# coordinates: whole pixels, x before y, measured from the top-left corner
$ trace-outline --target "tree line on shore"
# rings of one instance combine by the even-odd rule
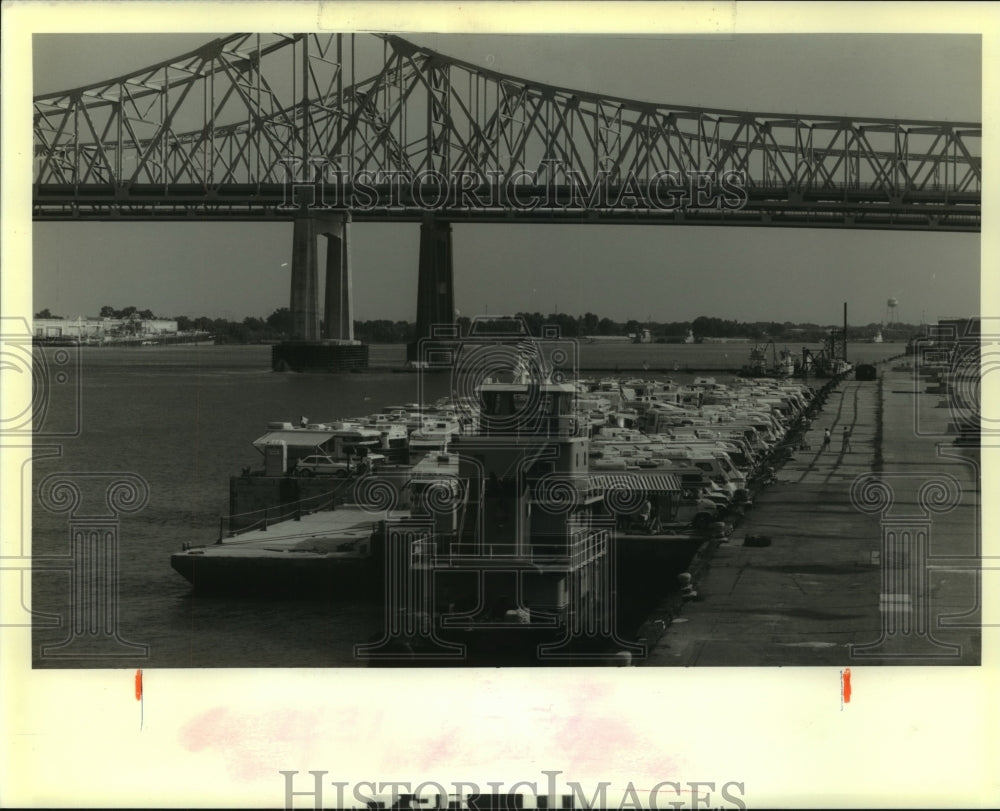
[[[588,312],[580,317],[558,312],[549,314],[521,312],[514,314],[522,320],[532,335],[541,335],[543,326],[558,326],[561,337],[572,338],[599,337],[632,337],[648,329],[650,342],[681,341],[690,333],[696,339],[717,338],[811,342],[822,341],[831,329],[840,329],[841,325],[766,321],[744,322],[700,315],[692,321],[642,322],[632,319],[620,322]],[[174,316],[180,332],[200,331],[211,334],[218,343],[268,343],[287,339],[291,336],[292,322],[289,307],[280,307],[264,318],[249,316],[239,321],[221,318]],[[354,321],[355,338],[365,343],[407,343],[416,340],[416,323],[402,320],[371,319]],[[100,317],[117,318],[156,319],[152,311],[131,306],[120,309],[107,305],[100,309]],[[881,327],[886,338],[909,338],[921,329],[912,324],[894,324],[890,327]],[[873,323],[862,326],[848,326],[848,340],[868,340],[881,325]],[[461,335],[469,334],[471,318],[460,316],[455,320]],[[39,318],[57,318],[47,308],[35,314]]]

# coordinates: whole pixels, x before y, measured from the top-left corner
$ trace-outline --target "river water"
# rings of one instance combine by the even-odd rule
[[[54,396],[48,407],[53,425],[80,417],[80,435],[67,439],[36,439],[33,465],[32,538],[35,567],[32,578],[34,667],[345,667],[357,665],[352,646],[366,641],[383,628],[383,608],[374,604],[353,605],[333,601],[193,596],[187,582],[171,569],[169,557],[185,543],[204,544],[216,539],[220,516],[228,511],[228,477],[261,460],[251,442],[263,433],[268,421],[325,421],[370,413],[390,404],[417,400],[419,375],[392,372],[404,357],[402,346],[372,346],[372,371],[356,374],[283,374],[271,372],[269,346],[167,346],[111,349],[83,347],[79,353],[80,397]],[[105,638],[100,657],[79,655],[80,647],[41,651],[74,637],[70,573],[66,568],[71,527],[105,511],[103,492],[125,473],[148,488],[148,503],[135,513],[121,513],[118,520],[118,570],[109,599],[117,599],[118,638],[147,648],[144,652]],[[613,370],[650,368],[650,376],[666,370],[683,381],[686,369],[734,368],[746,360],[749,344],[688,345],[580,344],[580,367]],[[85,497],[74,513],[53,511],[39,502],[39,485],[53,473],[74,481]],[[902,353],[902,344],[851,344],[848,355],[856,362],[873,361]],[[423,375],[425,401],[448,394],[448,375]]]

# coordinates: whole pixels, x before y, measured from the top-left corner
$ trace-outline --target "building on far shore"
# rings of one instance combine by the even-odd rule
[[[34,318],[33,323],[33,336],[38,339],[68,339],[99,342],[121,338],[149,338],[175,336],[179,333],[177,320],[165,319],[89,318],[78,316],[74,318]]]

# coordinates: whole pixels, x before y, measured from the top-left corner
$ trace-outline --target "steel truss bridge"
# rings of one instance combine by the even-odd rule
[[[554,222],[745,225],[979,232],[981,225],[981,123],[790,115],[722,110],[614,98],[496,73],[429,50],[395,36],[339,34],[260,35],[238,34],[215,40],[183,56],[103,82],[34,98],[34,220],[296,221],[291,310],[300,312],[299,337],[319,338],[315,282],[296,280],[295,263],[313,275],[315,237],[321,233],[339,241],[326,272],[340,274],[341,319],[351,320],[347,221],[422,221],[420,299],[440,317],[451,312],[450,222]],[[327,337],[349,337],[343,324]],[[333,313],[327,284],[327,326]]]

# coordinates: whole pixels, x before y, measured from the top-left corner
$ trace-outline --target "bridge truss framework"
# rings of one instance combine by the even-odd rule
[[[422,221],[429,212],[446,221],[540,222],[607,222],[979,231],[982,176],[981,124],[969,123],[788,115],[707,109],[607,97],[500,74],[422,48],[398,37],[344,34],[238,35],[220,38],[176,59],[87,87],[39,96],[34,99],[35,179],[33,202],[35,220],[291,220],[309,202],[313,211],[349,211],[355,221]]]

